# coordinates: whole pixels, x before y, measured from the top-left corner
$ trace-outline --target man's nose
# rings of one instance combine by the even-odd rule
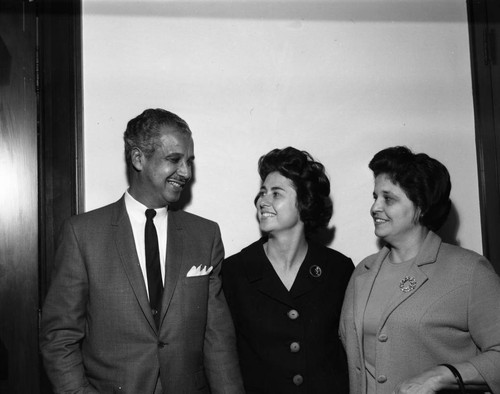
[[[188,179],[191,178],[192,171],[191,166],[187,163],[183,161],[183,162],[180,163],[177,169],[177,173],[181,176]]]

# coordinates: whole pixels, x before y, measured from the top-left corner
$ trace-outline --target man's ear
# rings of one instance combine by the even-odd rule
[[[143,169],[144,161],[145,163],[145,158],[143,152],[138,148],[136,147],[132,149],[131,154],[131,162],[135,170],[140,171]]]

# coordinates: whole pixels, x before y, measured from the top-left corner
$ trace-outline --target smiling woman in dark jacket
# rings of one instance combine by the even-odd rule
[[[315,394],[332,393],[341,394],[349,392],[345,357],[337,334],[342,303],[347,284],[354,267],[352,261],[341,253],[314,242],[309,237],[315,230],[326,227],[332,215],[332,205],[330,197],[330,184],[322,164],[316,161],[306,152],[289,147],[284,149],[275,149],[259,159],[259,174],[263,183],[255,202],[260,229],[265,234],[262,238],[226,260],[222,270],[224,291],[235,323],[240,364],[247,394],[259,393],[280,394],[300,393]]]

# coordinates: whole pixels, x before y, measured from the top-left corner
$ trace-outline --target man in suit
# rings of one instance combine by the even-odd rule
[[[127,170],[130,187],[119,201],[105,207],[70,218],[64,223],[57,251],[52,282],[43,307],[40,344],[46,370],[56,393],[103,393],[148,394],[211,393],[238,394],[243,392],[236,352],[233,325],[221,287],[220,266],[224,253],[219,228],[216,223],[182,211],[169,211],[168,207],[178,200],[184,187],[191,178],[194,155],[191,132],[186,122],[173,113],[159,109],[149,109],[130,121],[124,134]]]

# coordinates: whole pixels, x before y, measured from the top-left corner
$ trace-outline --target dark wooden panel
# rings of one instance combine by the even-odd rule
[[[51,273],[56,238],[62,222],[70,216],[80,212],[83,207],[83,190],[82,101],[81,60],[81,0],[39,0],[38,6],[39,22],[40,95],[40,181],[41,233],[41,250],[40,288],[41,302],[45,296]]]
[[[0,334],[2,357],[0,378],[4,378],[0,386],[0,392],[12,394],[38,393],[38,382],[39,372],[37,334],[38,302],[38,197],[37,168],[37,105],[35,87],[35,74],[36,24],[33,4],[16,0],[1,0],[0,6],[0,138]]]
[[[472,75],[478,166],[478,173],[480,192],[481,218],[483,245],[483,251],[493,264],[500,275],[500,128],[500,67],[498,63],[498,54],[500,50],[500,2],[496,0],[468,0],[469,35],[470,39]]]
[[[70,216],[80,212],[83,206],[82,191],[83,187],[82,104],[81,58],[81,0],[37,0],[40,84],[39,95],[39,157],[40,255],[39,283],[40,305],[42,305],[50,282],[56,241],[62,222]],[[40,393],[51,393],[50,386],[43,368],[41,369]]]

